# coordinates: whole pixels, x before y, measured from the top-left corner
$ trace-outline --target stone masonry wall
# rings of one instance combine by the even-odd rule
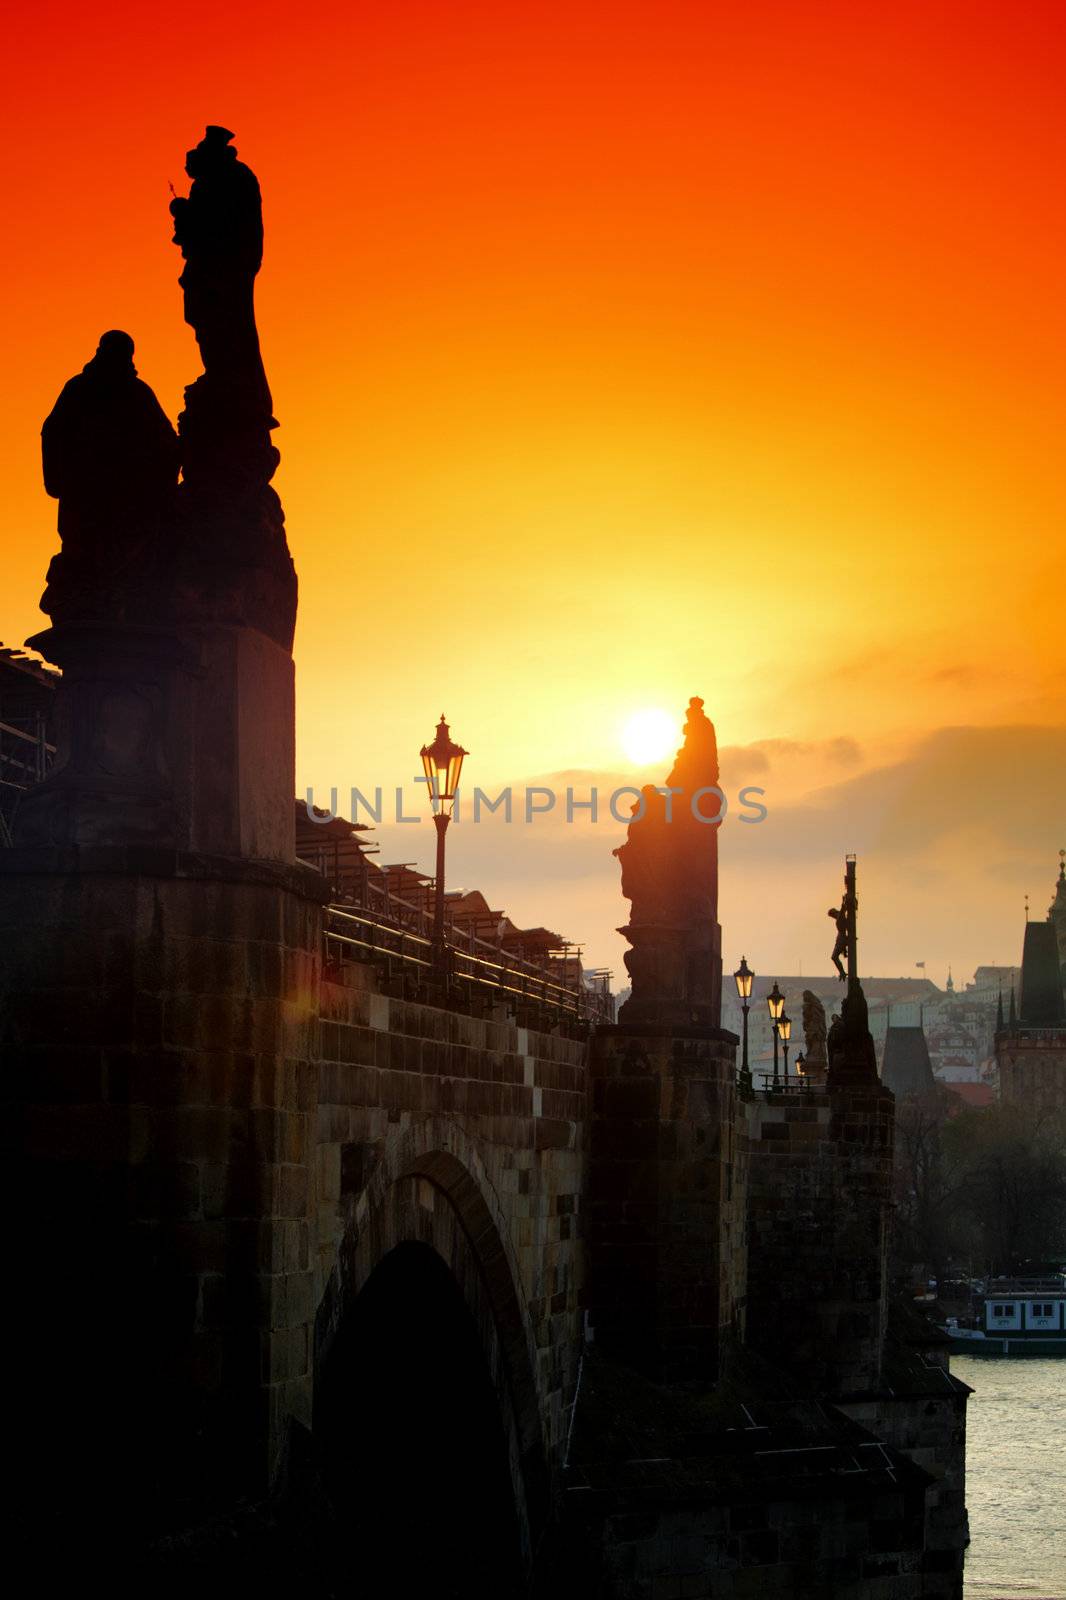
[[[1022,1032],[1000,1034],[996,1040],[996,1053],[999,1072],[999,1092],[1001,1101],[1022,1106],[1037,1116],[1066,1118],[1066,1029],[1032,1031],[1028,1034]]]
[[[548,1458],[558,1458],[564,1442],[580,1344],[578,1211],[582,1185],[587,1043],[518,1026],[514,1021],[471,1016],[383,994],[371,967],[352,964],[333,969],[322,989],[319,1046],[313,1265],[321,1357],[378,1250],[398,1241],[383,1235],[379,1243],[364,1248],[390,1187],[414,1173],[443,1191],[477,1246],[503,1339],[512,1341],[516,1371],[525,1361],[533,1378],[543,1447]]]
[[[933,1481],[926,1493],[924,1527],[920,1567],[923,1577],[921,1593],[930,1600],[956,1600],[961,1588],[964,1549],[969,1539],[965,1499],[965,1422],[968,1391],[961,1386],[952,1390],[946,1381],[920,1394],[891,1394],[843,1404],[841,1409],[927,1472]]]
[[[612,1360],[667,1379],[717,1378],[722,1337],[742,1322],[745,1241],[743,1172],[736,1134],[735,1035],[708,1030],[664,1036],[654,1027],[635,1024],[600,1030],[593,1043],[588,1189],[589,1304],[598,1347]]]
[[[747,1107],[749,1150],[749,1261],[747,1335],[749,1345],[803,1380],[811,1391],[840,1396],[877,1387],[885,1335],[886,1223],[890,1195],[894,1101],[877,1085],[837,1090],[763,1094]]]
[[[47,871],[49,852],[0,853],[0,1048],[10,1147],[4,1175],[14,1191],[13,1242],[22,1252],[25,1344],[21,1351],[22,1390],[33,1410],[25,1432],[46,1451],[58,1425],[68,1441],[58,1465],[59,1482],[69,1474],[82,1497],[97,1486],[170,1504],[207,1489],[213,1478],[265,1486],[279,1458],[289,1415],[309,1413],[311,1308],[304,1230],[314,1118],[314,1061],[321,912],[304,874],[139,850],[64,851]]]
[[[921,1555],[922,1489],[887,1480],[871,1514],[871,1500],[863,1495],[849,1496],[845,1482],[833,1493],[778,1488],[741,1498],[709,1489],[677,1504],[676,1481],[685,1469],[675,1469],[673,1505],[651,1492],[612,1493],[613,1512],[604,1517],[596,1489],[571,1490],[564,1510],[580,1529],[572,1542],[588,1563],[572,1593],[609,1596],[611,1600],[830,1600],[914,1600],[937,1591],[925,1589]]]

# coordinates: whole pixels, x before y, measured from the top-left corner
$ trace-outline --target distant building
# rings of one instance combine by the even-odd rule
[[[936,1086],[926,1038],[922,1026],[890,1025],[887,1031],[881,1075],[883,1083],[895,1094],[897,1101],[910,1097],[931,1094]]]
[[[1040,1114],[1066,1117],[1066,997],[1064,991],[1066,940],[1066,859],[1060,851],[1059,876],[1047,919],[1025,924],[1020,982],[1017,994],[1012,988],[1006,1017],[1000,1007],[994,1048],[999,1069],[1000,1097],[1004,1102],[1024,1105]]]
[[[990,1054],[975,1026],[968,1026],[953,1020],[948,1023],[940,1023],[928,1030],[928,1047],[934,1074],[943,1081],[977,1081],[981,1062]],[[992,1031],[992,1017],[990,1014],[986,1027],[983,1017],[978,1022],[982,1034],[987,1033],[990,1046]]]
[[[981,965],[976,968],[972,982],[966,985],[963,999],[980,1004],[990,1004],[994,1009],[1000,995],[1007,996],[1012,987],[1017,987],[1020,980],[1020,970],[1017,966]]]

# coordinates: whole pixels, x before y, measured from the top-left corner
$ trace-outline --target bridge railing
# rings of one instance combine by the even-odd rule
[[[449,980],[477,992],[483,998],[495,997],[522,1010],[535,1010],[579,1024],[604,1024],[614,1021],[614,999],[606,989],[590,989],[573,969],[574,962],[559,961],[558,966],[572,969],[560,975],[501,950],[457,927],[448,931]],[[368,907],[330,905],[327,914],[327,951],[336,957],[384,963],[390,970],[394,964],[414,975],[430,978],[435,970],[431,919],[418,907],[390,895],[387,913]]]
[[[752,1075],[757,1081],[762,1093],[772,1097],[781,1094],[793,1095],[798,1094],[813,1095],[826,1088],[824,1077],[818,1082],[807,1075],[798,1075],[791,1071],[786,1083],[783,1074],[779,1074],[778,1084],[775,1086],[772,1072],[757,1072]]]

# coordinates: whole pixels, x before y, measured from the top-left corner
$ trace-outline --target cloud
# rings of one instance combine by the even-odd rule
[[[1062,838],[1062,797],[1066,790],[1066,727],[1015,726],[945,727],[919,741],[907,757],[853,772],[871,753],[846,738],[809,743],[781,740],[732,749],[723,785],[734,804],[720,832],[720,910],[727,953],[757,952],[762,969],[824,971],[828,959],[826,907],[838,897],[843,855],[852,850],[860,856],[864,968],[886,976],[911,970],[916,959],[943,964],[953,960],[958,974],[983,961],[1016,957],[1024,891],[1040,914],[1051,892]],[[590,958],[620,970],[622,943],[614,930],[628,917],[613,852],[625,832],[607,813],[606,797],[633,775],[572,769],[529,780],[558,792],[555,810],[527,825],[520,819],[523,784],[515,784],[515,821],[487,817],[475,828],[467,818],[449,832],[449,883],[482,889],[489,901],[527,925],[544,923],[585,942]],[[734,795],[742,762],[754,759],[766,784],[769,815],[757,826],[738,821]],[[430,871],[432,831],[428,826],[381,829],[381,861],[418,859]],[[564,820],[567,784],[582,798],[594,783],[601,792],[601,814],[595,825],[581,812],[572,826]],[[806,774],[807,786],[791,798],[777,798],[784,771]]]

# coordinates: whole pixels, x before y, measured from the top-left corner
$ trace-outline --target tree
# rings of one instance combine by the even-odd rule
[[[945,1132],[959,1104],[956,1096],[939,1084],[930,1094],[907,1096],[898,1102],[896,1112],[894,1190],[895,1205],[894,1254],[897,1275],[903,1278],[942,1276],[954,1251],[956,1208],[966,1177],[950,1147],[945,1148]]]
[[[964,1108],[948,1087],[940,1084],[931,1094],[900,1099],[896,1114],[894,1263],[901,1280],[932,1275],[942,1280],[951,1261],[966,1261],[984,1275],[1037,1273],[1066,1262],[1066,1123],[1061,1119],[1038,1118],[1019,1106],[1001,1104],[987,1109]]]
[[[962,1174],[956,1214],[956,1236],[989,1274],[1034,1273],[1066,1261],[1066,1139],[1061,1121],[1042,1119],[1017,1106],[1001,1104],[986,1110],[967,1110],[951,1120],[942,1133],[946,1157]]]

